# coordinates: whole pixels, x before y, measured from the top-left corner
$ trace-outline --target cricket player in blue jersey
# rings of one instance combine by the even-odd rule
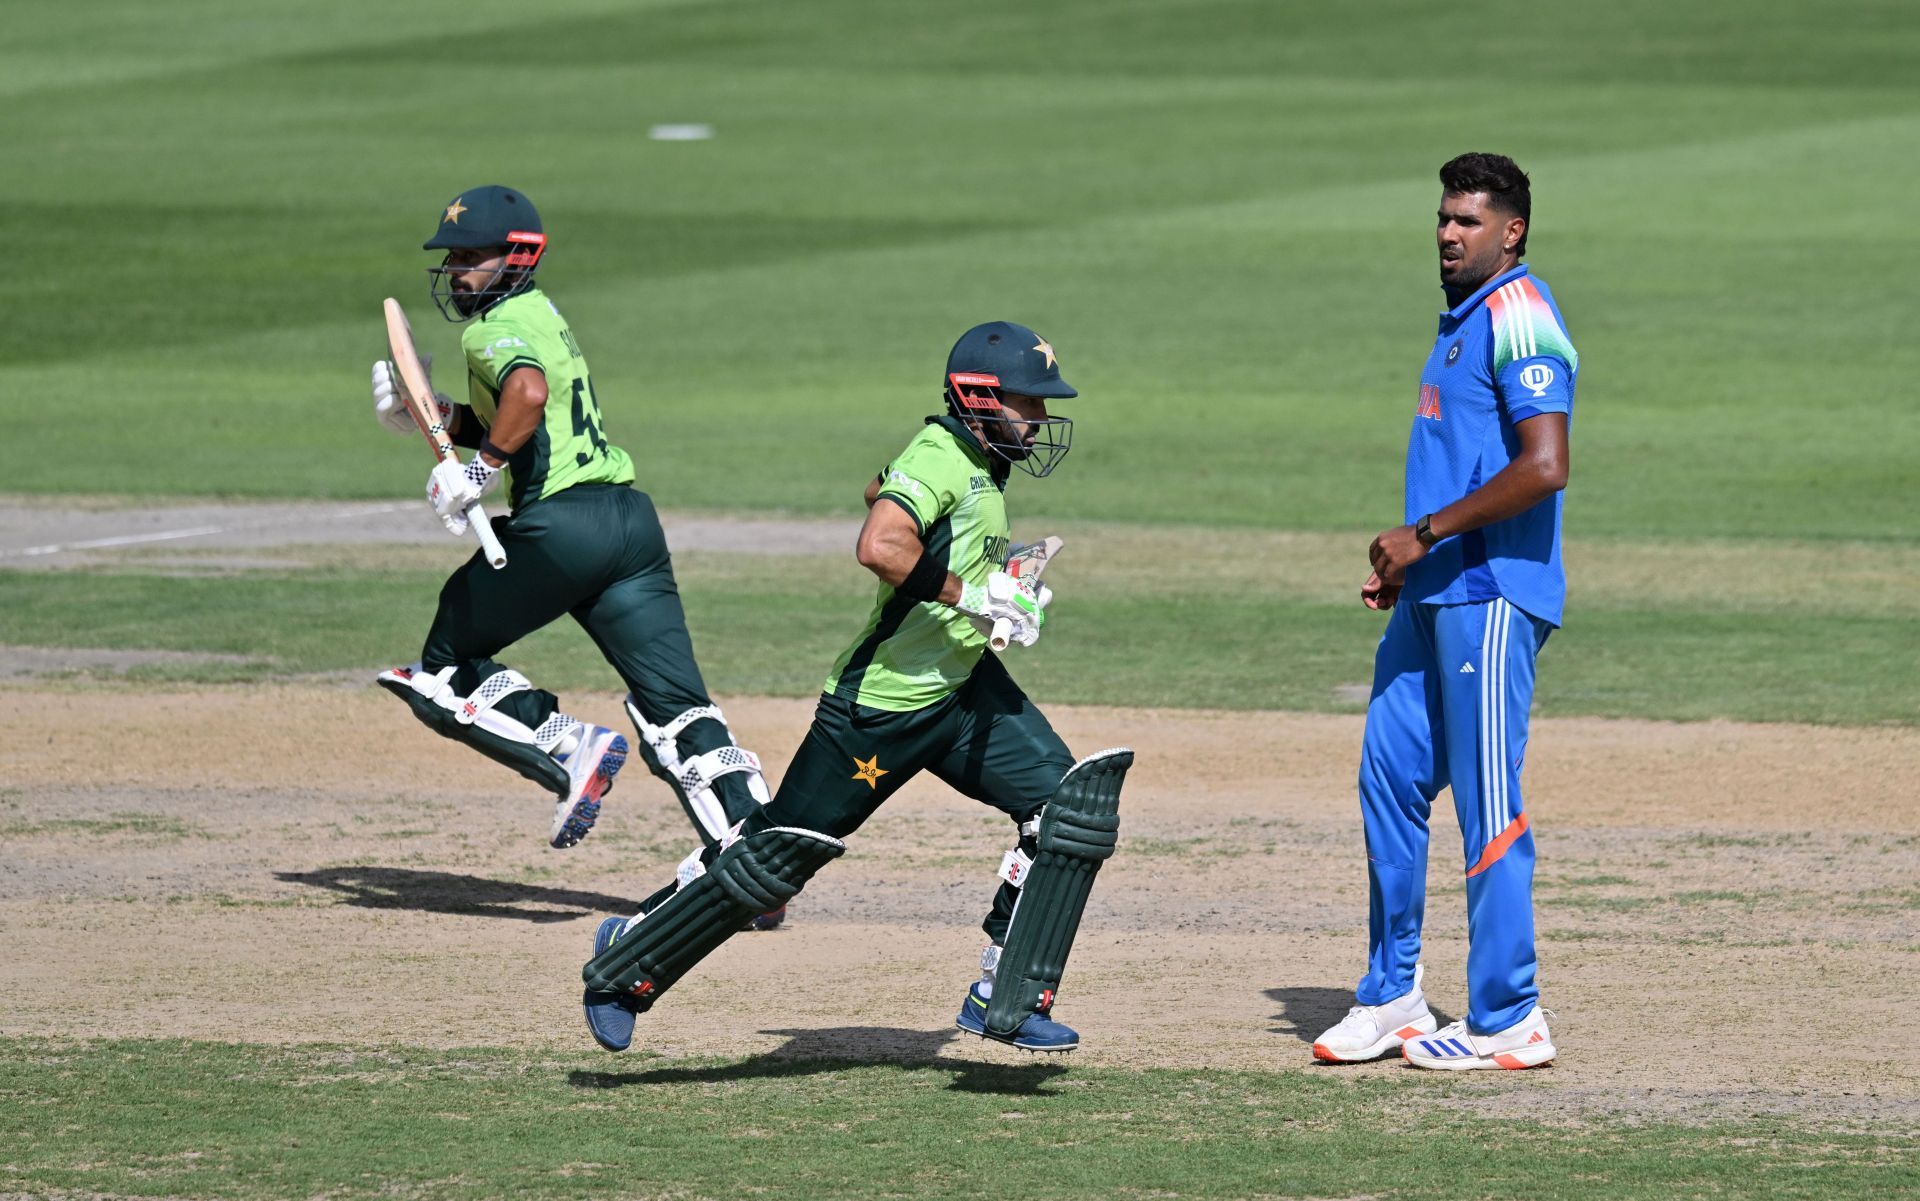
[[[1437,1069],[1526,1068],[1548,1063],[1557,1054],[1539,1003],[1531,896],[1534,847],[1520,787],[1537,653],[1562,618],[1565,584],[1560,551],[1561,494],[1568,480],[1568,430],[1579,361],[1548,287],[1523,264],[1531,209],[1529,179],[1508,157],[1467,153],[1442,166],[1437,229],[1440,274],[1448,305],[1421,378],[1406,462],[1405,519],[1373,540],[1362,603],[1391,613],[1377,652],[1358,777],[1369,870],[1369,963],[1349,1015],[1314,1043],[1315,1057],[1336,1063],[1373,1059],[1398,1048],[1412,1065]],[[1421,989],[1420,955],[1431,803],[1450,785],[1463,838],[1469,932],[1467,1017],[1439,1031]]]

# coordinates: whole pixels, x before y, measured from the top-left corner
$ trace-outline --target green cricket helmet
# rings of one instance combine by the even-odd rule
[[[1019,419],[1002,405],[1002,396],[1011,394],[1050,399],[1071,399],[1079,393],[1061,378],[1054,348],[1032,329],[1012,322],[998,321],[978,325],[964,333],[950,352],[943,386],[950,414],[976,424],[985,445],[997,456],[1039,478],[1049,475],[1070,448],[1072,419],[1054,416],[1028,421]]]
[[[467,320],[505,298],[532,286],[532,275],[546,248],[546,238],[535,206],[521,192],[499,185],[489,185],[462,192],[442,209],[438,228],[422,249],[447,251],[447,257],[436,268],[430,268],[430,294],[444,316],[455,323]],[[452,265],[454,252],[493,249],[506,251],[505,261],[483,287],[469,288],[457,284],[457,277],[471,269]]]

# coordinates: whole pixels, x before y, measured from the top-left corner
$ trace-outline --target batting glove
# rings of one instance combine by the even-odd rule
[[[376,420],[385,428],[398,435],[417,434],[419,430],[402,399],[397,378],[391,363],[380,359],[373,364],[371,375]],[[433,398],[442,426],[451,420],[453,400],[445,394],[435,393]],[[432,355],[424,355],[422,359],[423,368],[430,373]]]
[[[466,510],[485,495],[495,483],[500,469],[489,464],[477,453],[469,463],[462,464],[456,459],[446,459],[437,464],[430,474],[426,489],[426,496],[435,513],[455,536],[464,535],[468,525]]]
[[[1045,603],[1051,600],[1051,592],[1043,587],[1037,593],[1031,582],[1019,579],[1005,572],[993,572],[984,584],[965,584],[959,602],[955,607],[969,616],[983,633],[989,633],[997,621],[1007,620],[1011,628],[1010,640],[1029,648],[1037,641],[1045,620]]]

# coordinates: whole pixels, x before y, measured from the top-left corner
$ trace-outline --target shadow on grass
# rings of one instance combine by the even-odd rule
[[[340,866],[305,872],[275,872],[277,880],[329,890],[345,895],[345,904],[376,909],[399,909],[460,915],[508,918],[540,923],[572,921],[596,912],[625,915],[638,911],[638,901],[604,894],[499,881],[471,875],[374,866]]]
[[[702,1067],[666,1067],[634,1072],[571,1071],[567,1083],[580,1089],[613,1089],[634,1086],[725,1083],[744,1080],[793,1078],[880,1066],[907,1069],[930,1069],[952,1073],[949,1090],[1000,1095],[1055,1095],[1045,1084],[1068,1069],[1052,1061],[1018,1064],[972,1062],[942,1057],[937,1053],[959,1035],[955,1029],[929,1031],[878,1027],[842,1027],[823,1029],[762,1031],[789,1038],[785,1045],[736,1063]]]
[[[1266,988],[1264,995],[1279,1005],[1281,1011],[1272,1017],[1279,1024],[1269,1028],[1270,1033],[1291,1035],[1303,1044],[1312,1044],[1321,1033],[1341,1020],[1356,1002],[1353,990],[1320,987]],[[1448,1025],[1453,1019],[1430,1005],[1430,1009],[1440,1026]]]

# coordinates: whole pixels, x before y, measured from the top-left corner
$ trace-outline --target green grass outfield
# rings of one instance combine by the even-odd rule
[[[1597,539],[1569,546],[1577,587],[1573,621],[1544,650],[1535,708],[1543,714],[1867,724],[1920,722],[1920,693],[1910,686],[1911,664],[1895,653],[1920,618],[1920,548],[1880,543],[1822,544],[1717,540],[1649,545]],[[1069,547],[1049,574],[1059,592],[1045,638],[1031,651],[1010,652],[1009,664],[1025,687],[1044,702],[1359,712],[1383,618],[1357,604],[1362,540],[1332,535],[1217,530],[1202,539],[1176,528],[1037,521],[1023,528],[1062,532]],[[221,658],[133,667],[135,682],[238,682],[389,665],[416,656],[443,577],[467,550],[450,538],[443,547],[289,549],[288,567],[232,571],[222,555],[154,551],[105,570],[0,573],[0,644],[196,651]],[[866,615],[875,586],[849,555],[758,555],[681,549],[675,556],[678,581],[709,687],[723,694],[811,696]],[[504,657],[552,689],[617,690],[619,681],[574,623],[563,620],[525,640]]]
[[[512,178],[538,201],[554,244],[542,277],[586,345],[609,425],[664,506],[836,511],[933,404],[946,348],[973,322],[1007,315],[1043,330],[1084,395],[1073,458],[1044,488],[1049,510],[1071,517],[1370,532],[1398,516],[1400,459],[1439,294],[1430,231],[1439,161],[1468,147],[1509,151],[1536,177],[1531,261],[1555,288],[1582,356],[1569,527],[1594,535],[1912,539],[1920,413],[1906,400],[1920,357],[1908,327],[1920,237],[1911,220],[1920,133],[1920,26],[1905,0],[1480,4],[1470,18],[1414,0],[1354,6],[1245,0],[993,0],[956,6],[883,0],[546,3],[394,4],[363,0],[276,11],[233,0],[146,9],[78,0],[15,17],[0,56],[0,153],[15,164],[5,214],[15,287],[0,393],[10,446],[6,487],[31,491],[386,496],[418,487],[421,452],[375,429],[365,396],[381,295],[404,297],[429,348],[449,356],[456,339],[427,303],[419,244],[458,188]],[[712,122],[709,142],[650,142],[653,123]]]
[[[752,1196],[1126,1198],[1204,1196],[1515,1196],[1577,1199],[1757,1197],[1893,1196],[1920,1186],[1913,1134],[1814,1132],[1774,1119],[1697,1125],[1603,1120],[1571,1127],[1468,1116],[1462,1109],[1491,1091],[1485,1079],[1341,1080],[1338,1073],[1081,1069],[1045,1062],[1005,1066],[951,1061],[882,1064],[772,1056],[709,1062],[471,1050],[259,1046],[146,1041],[92,1042],[59,1047],[0,1040],[0,1132],[8,1141],[5,1187],[27,1193],[225,1198]]]

